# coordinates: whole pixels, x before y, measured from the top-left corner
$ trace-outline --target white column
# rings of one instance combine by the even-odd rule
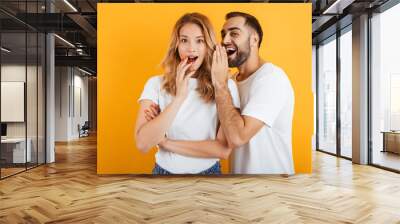
[[[352,68],[353,72],[352,85],[352,93],[353,97],[352,104],[352,162],[359,164],[368,164],[368,15],[365,14],[353,20],[352,29],[353,32],[352,37],[352,48],[353,52],[352,59],[353,64]]]
[[[47,63],[46,72],[46,83],[47,87],[46,96],[46,104],[47,102],[46,115],[47,115],[46,120],[46,163],[51,163],[55,161],[55,147],[54,143],[55,127],[55,69],[54,71],[55,65],[55,51],[54,34],[47,34],[46,39],[46,59]]]
[[[55,146],[54,142],[55,130],[55,45],[54,34],[50,33],[46,35],[46,163],[51,163],[55,162]],[[54,6],[50,1],[46,1],[46,12],[54,12]]]

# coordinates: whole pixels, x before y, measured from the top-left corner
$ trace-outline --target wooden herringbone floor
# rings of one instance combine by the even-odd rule
[[[321,153],[314,153],[314,172],[310,175],[296,175],[288,178],[277,176],[195,177],[145,177],[125,175],[113,176],[96,176],[96,138],[90,137],[80,141],[57,145],[57,163],[40,167],[4,180],[0,181],[0,223],[173,223],[374,223],[400,223],[400,175],[368,166],[352,165],[350,161],[340,159]]]

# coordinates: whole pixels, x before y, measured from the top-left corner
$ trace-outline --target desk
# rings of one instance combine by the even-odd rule
[[[381,152],[390,152],[400,154],[400,132],[398,131],[385,131],[380,133],[383,133],[383,151]]]
[[[31,146],[32,142],[30,138],[27,139],[28,144],[27,145],[26,155],[25,152],[25,138],[7,138],[5,139],[1,139],[1,146],[2,144],[1,153],[2,159],[6,159],[6,163],[20,163],[31,162]],[[27,161],[24,160],[27,158]]]

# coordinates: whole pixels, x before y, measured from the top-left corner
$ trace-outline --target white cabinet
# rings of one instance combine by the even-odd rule
[[[9,138],[5,139],[1,140],[2,147],[2,151],[10,151],[10,158],[12,153],[12,163],[20,163],[31,162],[32,160],[32,155],[31,150],[32,146],[32,142],[30,138],[29,137],[25,143],[25,138]],[[25,145],[27,142],[27,149],[25,152]]]

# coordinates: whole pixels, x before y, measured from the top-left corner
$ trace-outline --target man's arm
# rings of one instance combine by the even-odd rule
[[[265,124],[261,121],[255,118],[248,116],[242,116],[239,112],[234,106],[232,100],[228,87],[225,85],[214,88],[216,89],[216,102],[218,114],[219,119],[221,123],[221,126],[225,134],[228,144],[232,148],[236,148],[248,142]]]
[[[229,73],[228,70],[228,60],[225,48],[218,45],[214,52],[211,72],[212,76],[212,81],[216,92],[215,95],[219,119],[229,145],[232,148],[236,148],[248,142],[264,125],[264,123],[258,119],[247,116],[242,116],[235,108],[233,104],[231,95],[228,86]]]

